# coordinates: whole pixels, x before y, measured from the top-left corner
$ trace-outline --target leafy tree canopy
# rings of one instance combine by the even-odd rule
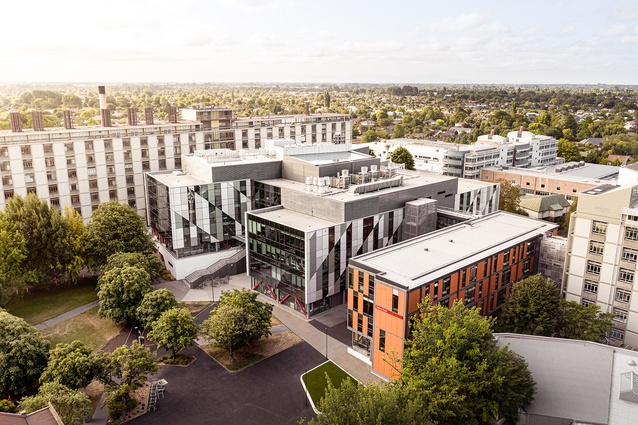
[[[533,399],[535,384],[523,359],[514,353],[497,347],[492,336],[493,319],[481,316],[477,308],[467,309],[458,301],[450,308],[423,303],[419,316],[412,321],[412,336],[406,343],[400,380],[428,411],[432,420],[439,424],[482,424],[488,420],[503,417],[514,420],[517,408],[529,405]]]
[[[173,308],[162,313],[159,319],[153,325],[152,331],[148,333],[148,338],[157,343],[159,347],[162,347],[172,351],[173,358],[175,358],[176,353],[183,350],[192,345],[192,340],[197,337],[197,329],[195,321],[188,310],[184,308]]]
[[[128,385],[132,391],[140,386],[147,380],[146,375],[156,373],[158,368],[155,353],[151,352],[148,348],[135,341],[129,346],[125,345],[117,348],[113,353],[99,353],[99,361],[101,366],[102,374],[99,378],[104,384],[112,388],[116,388],[122,385]]]
[[[134,252],[151,253],[156,251],[155,245],[150,235],[147,231],[143,218],[132,208],[125,204],[121,204],[115,201],[111,201],[102,204],[93,212],[91,221],[87,227],[87,254],[93,266],[102,267],[111,255],[121,252]]]
[[[143,299],[144,295],[153,290],[150,280],[149,274],[143,269],[133,266],[123,266],[125,267],[112,269],[100,275],[99,280],[99,289],[98,293],[99,307],[98,314],[102,317],[106,317],[112,319],[115,323],[130,322],[135,318],[136,311]]]
[[[131,266],[135,266],[144,269],[149,275],[152,281],[160,277],[160,272],[161,264],[157,256],[153,253],[131,252],[118,252],[108,257],[106,265],[102,268],[101,272],[105,272],[115,268],[120,268],[126,265]]]
[[[23,409],[30,413],[46,407],[50,401],[60,416],[65,425],[83,425],[85,417],[92,413],[92,404],[90,398],[85,393],[75,390],[70,389],[58,383],[53,382],[49,382],[42,385],[37,395],[24,398],[20,403],[20,409]]]
[[[0,306],[5,305],[14,287],[21,290],[24,285],[24,275],[26,271],[24,267],[24,262],[27,257],[26,243],[22,234],[11,226],[2,212],[0,212]]]
[[[71,389],[78,389],[86,386],[95,378],[99,375],[99,365],[92,353],[91,349],[85,346],[82,341],[76,340],[69,344],[59,343],[55,348],[51,350],[48,364],[41,377],[41,382],[55,382]]]
[[[518,186],[504,179],[500,179],[496,181],[500,184],[499,201],[499,209],[503,211],[524,215],[528,215],[520,206],[521,189]]]
[[[12,315],[0,308],[0,397],[10,395],[17,396],[25,394],[30,389],[40,376],[47,364],[49,346],[49,342],[43,339],[39,331],[22,319]]]
[[[164,312],[178,306],[178,303],[171,291],[167,289],[163,288],[158,290],[146,293],[136,311],[137,317],[142,324],[143,328],[147,330],[151,330],[155,321],[157,321]]]
[[[244,290],[236,290],[222,293],[218,308],[211,311],[210,317],[202,324],[201,331],[202,335],[209,340],[214,340],[216,344],[229,351],[229,360],[233,362],[233,354],[236,349],[253,343],[263,336],[269,336],[273,306],[256,300],[258,293]]]
[[[404,147],[400,146],[394,150],[390,156],[391,161],[395,163],[400,163],[405,164],[406,169],[410,170],[414,170],[414,160],[412,154]]]

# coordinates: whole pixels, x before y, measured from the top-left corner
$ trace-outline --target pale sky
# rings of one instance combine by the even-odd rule
[[[0,82],[287,82],[434,83],[574,83],[638,84],[638,0],[511,0],[423,1],[275,0],[107,0],[98,2],[82,0],[25,0],[0,2]]]

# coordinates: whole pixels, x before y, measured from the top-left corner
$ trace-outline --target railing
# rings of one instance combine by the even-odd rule
[[[192,287],[201,279],[206,276],[212,275],[223,268],[231,264],[234,264],[243,258],[245,258],[246,252],[244,247],[237,252],[231,256],[217,261],[211,265],[204,269],[198,270],[186,276],[184,280]]]

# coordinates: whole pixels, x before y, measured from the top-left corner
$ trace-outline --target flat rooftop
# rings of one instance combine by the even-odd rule
[[[365,267],[377,271],[379,280],[394,283],[406,289],[410,289],[418,287],[501,251],[507,246],[518,244],[533,236],[553,231],[558,225],[517,215],[500,211],[483,217],[452,226],[388,247],[353,258],[353,260]]]
[[[620,167],[597,164],[591,164],[568,163],[564,164],[533,168],[522,168],[510,167],[506,168],[498,167],[486,167],[485,170],[507,172],[518,175],[522,175],[536,177],[547,177],[575,182],[596,183],[596,180],[612,180],[616,178],[620,170]],[[565,169],[570,166],[574,167],[570,169]]]
[[[213,168],[224,167],[235,165],[256,164],[268,162],[281,162],[281,160],[268,156],[265,152],[257,151],[251,154],[243,151],[224,150],[227,152],[218,152],[222,150],[205,150],[203,151],[198,151],[194,154],[183,155],[183,159],[187,161],[195,161]]]
[[[342,152],[331,152],[307,154],[301,154],[289,155],[295,158],[315,165],[322,165],[333,164],[343,162],[350,162],[363,159],[370,159],[371,156],[357,152],[351,151],[346,151]]]
[[[159,172],[155,172],[145,173],[147,174],[155,179],[169,188],[181,187],[185,186],[202,185],[209,184],[211,183],[199,179],[189,174],[184,173],[179,171],[161,171]]]
[[[256,215],[265,219],[305,232],[310,231],[314,231],[334,226],[338,224],[333,222],[283,208],[261,212],[260,210],[250,211],[249,214]]]
[[[278,179],[260,180],[262,183],[277,187],[308,193],[312,193],[318,196],[345,203],[386,194],[403,191],[410,188],[423,186],[425,185],[453,180],[458,179],[455,177],[432,174],[427,176],[423,176],[402,174],[397,174],[398,177],[403,176],[403,183],[399,186],[385,188],[380,190],[357,194],[350,193],[349,189],[329,188],[330,192],[321,194],[312,192],[307,192],[305,183],[284,179]]]
[[[300,114],[282,115],[264,116],[234,117],[234,121],[245,121],[268,120],[277,119],[296,118],[316,118],[327,117],[325,118],[334,117],[343,117],[347,116],[350,117],[349,114],[335,113],[323,113],[321,114]]]

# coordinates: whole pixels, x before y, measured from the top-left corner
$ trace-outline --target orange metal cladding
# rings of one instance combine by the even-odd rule
[[[528,240],[508,248],[497,254],[485,257],[474,263],[428,283],[412,289],[408,293],[398,289],[398,310],[392,311],[392,293],[397,287],[375,280],[375,288],[374,331],[372,353],[373,369],[384,376],[395,379],[400,372],[400,363],[396,360],[402,358],[405,338],[409,338],[409,320],[418,310],[419,303],[427,297],[435,304],[443,299],[451,306],[455,300],[460,299],[466,304],[478,307],[484,316],[493,312],[504,302],[505,296],[511,292],[512,283],[525,277],[523,267],[524,261],[529,260],[529,269],[534,271],[537,260],[533,252],[528,256]],[[380,350],[380,330],[385,331],[385,350]],[[503,271],[509,267],[511,271],[508,283],[503,284]],[[368,290],[368,274],[364,272],[365,294]],[[353,310],[362,311],[363,301],[359,296],[359,304]],[[355,286],[358,282],[359,269],[354,269]],[[449,290],[445,291],[444,280],[449,276]],[[352,290],[349,290],[349,308],[352,308]],[[508,252],[509,259],[505,263],[505,257]],[[405,310],[407,294],[407,313]],[[474,270],[475,278],[471,278]],[[354,325],[357,317],[353,317]]]
[[[402,358],[403,354],[405,331],[407,324],[407,316],[405,310],[405,292],[398,291],[398,308],[396,312],[392,312],[392,301],[393,287],[376,280],[375,285],[374,335],[373,342],[373,369],[384,376],[392,378],[397,378],[400,371],[400,365],[396,360]],[[380,350],[380,330],[385,331],[385,347],[384,352]]]

